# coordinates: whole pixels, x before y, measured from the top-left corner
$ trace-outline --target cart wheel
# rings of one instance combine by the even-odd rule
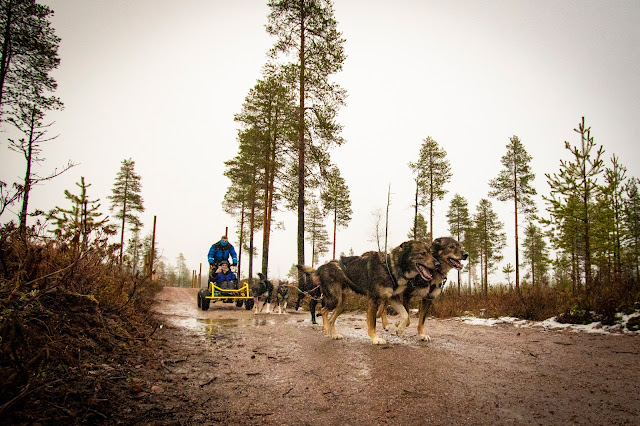
[[[207,311],[209,309],[211,300],[210,299],[202,298],[202,304],[201,308],[203,311]]]
[[[235,303],[236,303],[236,307],[242,307],[243,303],[243,300],[241,299],[237,299]]]
[[[197,297],[197,304],[198,308],[201,308],[201,303],[202,297],[201,292],[198,292]]]
[[[254,303],[253,299],[247,299],[245,302],[245,309],[247,310],[251,310],[253,308],[254,304]]]

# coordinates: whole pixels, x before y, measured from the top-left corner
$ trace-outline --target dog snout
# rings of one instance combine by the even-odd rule
[[[462,260],[467,260],[468,256],[468,253],[464,253],[462,257]]]
[[[434,260],[434,266],[435,268],[439,268],[441,265],[441,264],[438,260]]]

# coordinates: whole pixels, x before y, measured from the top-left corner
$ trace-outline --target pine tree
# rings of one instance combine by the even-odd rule
[[[417,220],[418,209],[418,205],[429,205],[430,209],[429,222],[430,229],[429,234],[429,241],[433,240],[433,206],[435,201],[442,199],[447,192],[444,188],[444,185],[449,182],[452,175],[450,169],[450,164],[446,157],[446,151],[440,147],[435,140],[429,136],[423,140],[417,163],[408,163],[415,176],[416,187],[415,202],[414,227]]]
[[[468,202],[464,197],[458,194],[455,194],[450,203],[449,209],[447,213],[447,218],[449,226],[449,231],[453,237],[454,237],[465,246],[467,245],[465,240],[463,239],[471,225],[471,219],[468,207]],[[458,294],[461,294],[461,271],[457,270],[458,280]]]
[[[237,191],[237,196],[235,209],[238,205],[238,201],[242,201],[242,220],[246,227],[240,226],[241,238],[241,247],[249,252],[248,278],[253,279],[253,262],[256,251],[254,244],[255,231],[264,225],[263,191],[264,187],[261,183],[264,177],[264,169],[260,166],[263,159],[262,152],[257,148],[261,145],[255,141],[261,137],[260,129],[253,127],[238,132],[239,152],[232,160],[225,162],[225,175],[233,182],[233,186],[229,188],[228,192]],[[230,194],[227,200],[233,200]],[[247,237],[243,236],[246,231]]]
[[[466,271],[468,275],[469,294],[472,290],[473,279],[476,274],[476,265],[481,264],[481,253],[478,234],[472,217],[470,225],[464,232],[464,246],[465,250],[468,254],[468,259],[466,267]],[[466,272],[464,268],[462,272]]]
[[[533,286],[539,284],[547,272],[550,261],[546,242],[542,230],[530,219],[525,230],[524,236],[523,247],[524,251],[523,255],[524,259],[524,264],[530,266],[532,280],[531,282]]]
[[[116,177],[114,185],[112,189],[112,195],[108,197],[111,202],[110,210],[115,213],[115,218],[121,220],[121,240],[119,262],[122,264],[124,245],[124,238],[125,230],[127,225],[133,229],[138,228],[142,225],[136,213],[139,212],[144,212],[143,199],[140,194],[141,188],[141,177],[134,172],[135,163],[132,159],[122,161],[120,170]]]
[[[141,230],[140,226],[135,226],[131,231],[131,236],[127,243],[127,247],[125,251],[126,256],[125,259],[125,264],[127,264],[132,273],[137,273],[140,269],[143,246],[142,238],[140,234]]]
[[[624,195],[626,176],[626,169],[620,162],[618,157],[614,154],[611,159],[611,168],[606,168],[604,175],[605,184],[603,192],[605,203],[611,213],[611,221],[606,222],[612,230],[607,237],[607,241],[612,245],[612,252],[614,272],[619,275],[622,268],[622,252],[623,230],[624,199]]]
[[[323,205],[324,213],[332,216],[333,226],[333,246],[332,259],[335,259],[337,227],[340,226],[346,227],[350,221],[352,213],[350,196],[348,187],[338,168],[334,166],[329,169],[327,176],[327,181],[325,189],[321,194],[321,198]]]
[[[625,190],[626,196],[624,203],[624,221],[626,230],[625,235],[625,245],[629,253],[630,263],[631,268],[635,273],[636,286],[640,281],[640,193],[638,187],[640,181],[636,178],[632,178],[627,182]]]
[[[307,240],[311,243],[312,251],[312,267],[318,263],[321,256],[328,253],[329,240],[328,233],[324,224],[324,215],[316,203],[314,202],[309,203],[308,212],[308,219],[305,230],[307,235]]]
[[[519,290],[519,250],[518,227],[518,212],[532,213],[535,205],[532,196],[536,195],[536,190],[530,185],[536,175],[530,169],[531,156],[526,151],[518,137],[514,135],[510,138],[510,142],[507,146],[507,153],[502,157],[501,161],[504,167],[500,172],[497,178],[490,181],[490,186],[494,189],[488,194],[496,198],[501,201],[514,201],[515,232],[515,282],[516,290]]]
[[[413,240],[422,242],[429,243],[429,232],[427,222],[423,215],[418,212],[417,221],[414,221],[414,227],[412,227],[406,237]]]
[[[22,205],[19,215],[19,231],[21,236],[26,237],[26,224],[28,212],[28,206],[31,189],[38,184],[56,177],[75,166],[71,161],[60,170],[55,170],[43,178],[35,171],[34,166],[44,160],[41,156],[43,144],[53,141],[58,136],[50,137],[46,134],[51,123],[45,125],[44,120],[46,110],[61,108],[61,104],[56,100],[36,96],[20,102],[10,113],[6,121],[12,124],[24,137],[18,140],[9,138],[9,149],[22,154],[26,163],[26,168],[23,183],[19,186],[20,196],[22,200]]]
[[[601,191],[596,179],[602,172],[604,150],[602,146],[593,153],[596,148],[590,127],[586,127],[584,117],[582,117],[582,121],[574,131],[580,134],[581,145],[573,148],[570,143],[565,140],[565,148],[570,151],[573,156],[573,161],[560,160],[560,172],[552,175],[546,174],[551,191],[549,197],[544,197],[549,205],[547,209],[557,223],[562,224],[566,218],[574,218],[580,222],[582,228],[579,234],[575,235],[579,239],[576,245],[584,262],[585,287],[588,293],[592,287],[592,264],[591,229],[596,214],[595,207],[595,199]],[[567,200],[575,198],[576,203],[570,209]]]
[[[297,88],[299,105],[298,111],[297,192],[298,230],[297,236],[298,264],[304,264],[305,196],[306,171],[308,167],[306,155],[308,150],[313,155],[315,150],[321,154],[325,153],[332,144],[342,144],[343,140],[339,135],[341,128],[335,120],[339,108],[343,105],[346,95],[344,89],[329,80],[330,76],[340,71],[345,59],[342,34],[338,31],[331,0],[271,0],[267,3],[271,10],[268,18],[267,31],[270,35],[276,36],[277,40],[271,51],[272,56],[275,60],[280,54],[290,58],[291,62],[285,66],[290,76],[292,85]],[[308,141],[313,141],[318,147],[310,150]]]
[[[511,264],[509,262],[502,270],[502,271],[504,274],[510,289],[512,288],[511,277],[511,275],[515,270]]]
[[[66,240],[70,241],[72,246],[76,248],[80,247],[86,251],[88,244],[88,237],[93,231],[104,226],[106,218],[100,220],[103,214],[99,212],[100,205],[99,199],[93,200],[89,200],[87,191],[91,184],[86,184],[83,176],[79,182],[74,184],[80,188],[80,195],[73,194],[67,190],[64,191],[65,198],[71,202],[72,206],[67,209],[61,207],[57,207],[47,215],[48,219],[53,221],[53,223],[56,227],[56,232]]]
[[[476,235],[482,261],[484,295],[488,295],[488,276],[489,270],[493,270],[496,264],[500,262],[503,258],[501,252],[506,243],[506,235],[502,231],[504,224],[498,220],[497,213],[494,212],[492,205],[487,199],[481,199],[477,207],[477,212],[473,218]]]
[[[186,259],[183,253],[179,253],[179,254],[176,260],[176,272],[177,278],[176,283],[178,287],[190,287],[190,275],[189,270],[186,263]]]
[[[33,103],[33,97],[43,97],[46,92],[55,92],[57,85],[50,73],[59,66],[58,48],[60,41],[50,23],[53,12],[48,6],[37,3],[33,0],[3,0],[0,4],[0,116],[7,106],[12,108],[23,102]]]
[[[263,69],[264,77],[250,91],[246,98],[240,113],[235,116],[236,122],[240,123],[243,131],[251,131],[254,136],[245,140],[252,145],[250,149],[255,152],[256,157],[255,166],[259,168],[257,176],[262,198],[263,235],[262,260],[262,273],[267,275],[268,270],[269,248],[273,212],[277,210],[281,195],[278,190],[278,182],[281,178],[285,164],[283,160],[292,149],[295,125],[295,115],[296,109],[294,95],[290,87],[285,84],[285,76],[281,70],[273,65],[268,65]]]

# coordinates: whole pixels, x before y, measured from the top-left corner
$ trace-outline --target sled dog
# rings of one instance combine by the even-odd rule
[[[274,289],[273,285],[263,274],[258,272],[259,281],[252,285],[251,290],[252,295],[254,299],[254,314],[259,314],[264,308],[266,304],[267,307],[265,314],[270,312],[270,303]]]
[[[309,305],[309,309],[311,316],[311,320],[312,324],[317,324],[316,317],[316,308],[319,301],[323,307],[324,303],[320,286],[319,277],[315,274],[315,270],[309,267],[302,265],[297,265],[297,267],[301,273],[302,277],[302,280],[298,282],[298,296],[295,308],[296,312],[299,309],[301,301],[308,295],[310,296]]]
[[[451,269],[461,270],[463,267],[461,261],[468,259],[468,254],[463,249],[461,245],[456,239],[449,237],[441,237],[433,241],[430,248],[431,253],[435,259],[437,266],[433,272],[433,278],[430,280],[424,280],[420,275],[411,280],[403,295],[403,307],[408,310],[409,304],[412,297],[419,297],[420,301],[418,315],[418,323],[417,328],[418,336],[421,340],[430,341],[430,337],[424,333],[424,324],[429,309],[433,301],[439,297],[446,282],[447,276]],[[388,325],[386,314],[386,307],[384,303],[380,305],[378,314],[381,318],[382,325],[386,329]],[[407,321],[405,326],[409,326],[409,321]]]
[[[386,301],[402,316],[397,331],[400,336],[408,323],[408,314],[403,304],[403,296],[410,281],[418,276],[427,281],[432,280],[432,271],[436,268],[435,260],[426,244],[416,241],[407,241],[392,250],[389,255],[378,252],[367,252],[359,256],[342,257],[339,261],[331,261],[319,267],[312,275],[319,281],[326,305],[322,309],[324,334],[337,340],[343,337],[336,329],[335,322],[344,309],[344,296],[348,289],[367,297],[367,328],[368,334],[373,344],[386,344],[385,340],[376,335],[376,313],[381,301]]]

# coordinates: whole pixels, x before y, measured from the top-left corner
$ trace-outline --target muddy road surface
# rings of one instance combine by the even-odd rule
[[[137,396],[146,413],[139,423],[156,424],[223,424],[366,425],[536,424],[581,425],[640,424],[640,336],[602,335],[516,327],[508,324],[491,327],[464,324],[460,321],[426,319],[431,342],[418,341],[414,319],[402,338],[383,330],[378,334],[389,342],[379,346],[370,344],[363,314],[345,314],[337,322],[338,329],[346,336],[342,341],[323,337],[321,325],[311,325],[309,313],[288,310],[287,314],[255,314],[232,304],[214,303],[207,312],[196,308],[196,289],[166,288],[157,297],[153,310],[164,326],[153,338],[161,348],[161,358],[155,368],[142,368],[137,379],[141,392]]]

